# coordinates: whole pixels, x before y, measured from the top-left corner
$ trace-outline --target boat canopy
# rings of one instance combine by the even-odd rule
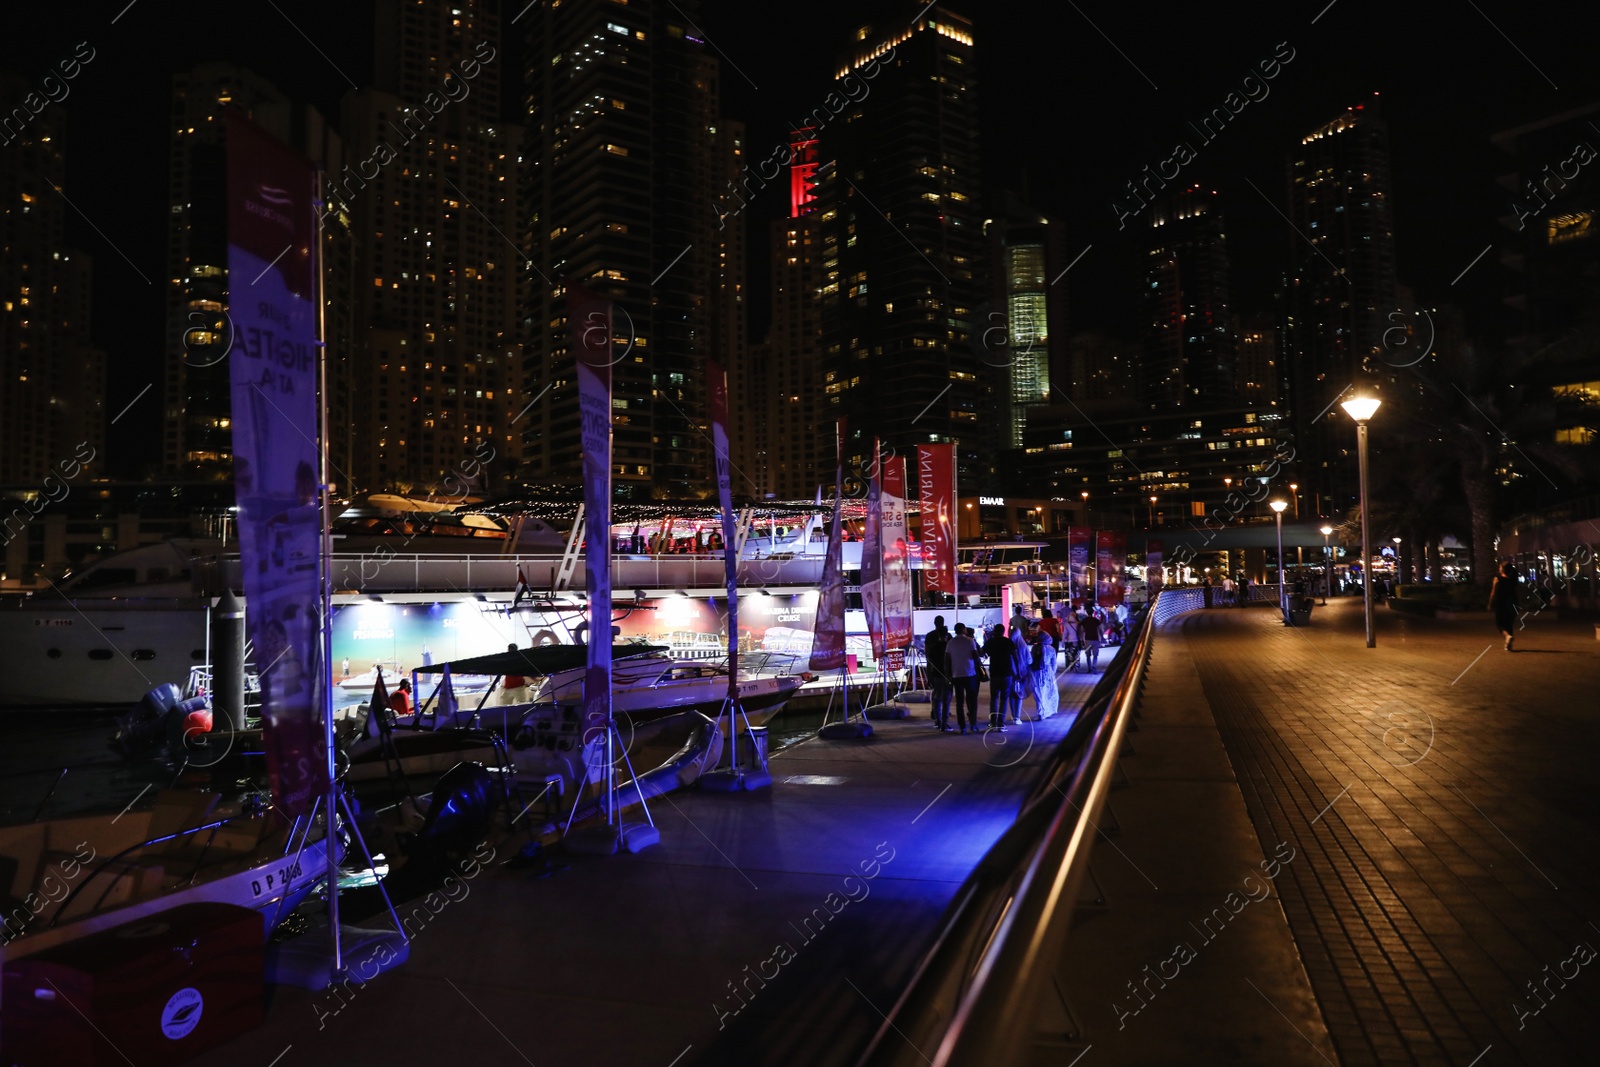
[[[587,646],[552,644],[465,658],[416,668],[418,674],[440,673],[447,667],[455,674],[506,676],[544,676],[583,667],[587,664]],[[612,655],[614,661],[632,657],[670,652],[669,646],[636,643],[613,644]]]

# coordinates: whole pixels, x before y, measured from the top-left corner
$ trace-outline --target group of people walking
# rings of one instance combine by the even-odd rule
[[[1067,641],[1064,625],[1046,609],[1036,623],[1019,612],[1011,618],[1009,628],[999,624],[989,629],[981,644],[974,629],[958,622],[953,631],[946,628],[943,616],[935,616],[934,627],[924,639],[932,703],[932,717],[941,732],[949,732],[952,703],[960,733],[979,732],[978,707],[980,683],[989,680],[989,729],[1003,730],[1007,722],[1021,722],[1024,697],[1032,694],[1039,718],[1049,717],[1058,711],[1057,652]],[[1097,650],[1099,642],[1098,624],[1090,614],[1086,635],[1083,619],[1073,619],[1074,642],[1082,635]]]
[[[1251,582],[1241,570],[1236,581],[1234,577],[1225,575],[1219,583],[1214,583],[1208,574],[1202,582],[1204,607],[1223,606],[1247,606],[1249,602]]]

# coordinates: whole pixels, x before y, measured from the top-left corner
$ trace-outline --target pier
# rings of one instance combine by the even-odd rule
[[[1600,731],[1592,695],[1599,653],[1590,624],[1535,617],[1508,655],[1483,625],[1380,613],[1377,649],[1364,648],[1359,599],[1319,606],[1309,627],[1285,628],[1271,605],[1181,612],[1155,628],[1141,696],[1091,854],[1090,878],[1073,902],[1064,952],[1041,970],[1033,1062],[1310,1064],[1578,1062],[1595,1034],[1582,945],[1594,945],[1600,845],[1589,766]],[[1096,678],[1064,673],[1060,716],[993,735],[936,732],[924,704],[865,743],[805,741],[772,757],[773,789],[748,795],[672,794],[653,805],[663,844],[636,855],[569,859],[570,868],[543,879],[490,866],[432,912],[422,908],[408,965],[341,994],[276,990],[263,1028],[193,1062],[208,1067],[241,1061],[435,1063],[477,1059],[544,1064],[855,1064],[909,985],[966,878],[1007,827]],[[908,1045],[872,1062],[931,1062],[936,1049]]]

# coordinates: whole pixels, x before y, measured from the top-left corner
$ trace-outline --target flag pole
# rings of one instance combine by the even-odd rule
[[[321,516],[321,551],[319,555],[320,630],[322,662],[319,678],[321,686],[320,700],[324,729],[328,803],[325,810],[325,851],[327,860],[328,906],[333,953],[332,974],[336,981],[344,971],[339,913],[338,883],[336,754],[332,699],[331,614],[331,556],[332,552],[328,405],[327,400],[327,362],[323,236],[325,216],[318,193],[323,186],[323,171],[319,166],[314,173],[311,202],[316,215],[312,249],[318,362],[319,424],[319,497]]]

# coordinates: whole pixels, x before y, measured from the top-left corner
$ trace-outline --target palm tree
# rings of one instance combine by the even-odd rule
[[[1410,388],[1403,384],[1397,400],[1404,439],[1434,451],[1435,463],[1447,463],[1452,469],[1466,506],[1475,580],[1484,583],[1495,571],[1494,541],[1498,523],[1516,509],[1518,497],[1528,505],[1544,486],[1565,492],[1582,471],[1571,450],[1552,442],[1557,405],[1547,392],[1531,384],[1531,372],[1548,358],[1549,349],[1522,355],[1506,351],[1492,353],[1465,338],[1410,369]]]

